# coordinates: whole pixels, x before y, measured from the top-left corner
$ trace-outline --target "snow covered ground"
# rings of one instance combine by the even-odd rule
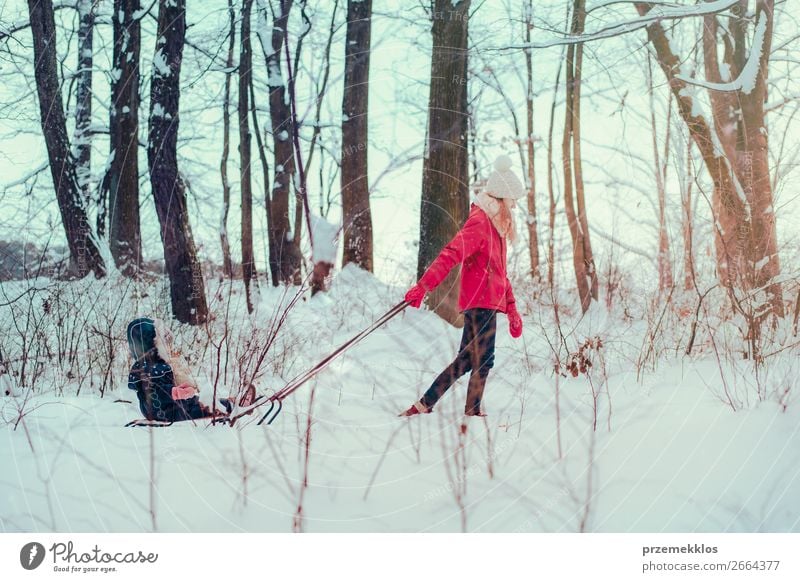
[[[484,394],[488,418],[469,419],[462,431],[466,377],[453,387],[433,414],[403,420],[395,415],[413,402],[454,355],[461,335],[430,312],[409,309],[347,353],[289,398],[272,427],[258,427],[250,417],[233,429],[184,423],[164,429],[122,428],[139,415],[134,394],[124,387],[127,363],[123,338],[127,318],[163,310],[163,293],[130,289],[112,293],[107,289],[93,298],[87,334],[111,346],[110,375],[102,398],[98,395],[106,373],[97,349],[82,363],[49,363],[38,371],[33,393],[18,386],[19,364],[1,379],[11,395],[0,398],[1,435],[0,522],[3,531],[162,531],[387,532],[391,531],[630,532],[692,531],[711,532],[800,531],[800,409],[795,348],[782,351],[756,373],[745,359],[715,355],[729,339],[723,322],[713,342],[702,328],[692,357],[664,346],[685,345],[689,319],[665,332],[649,355],[647,316],[626,318],[599,305],[579,322],[565,311],[561,321],[570,351],[597,334],[604,344],[587,377],[556,376],[553,369],[556,332],[551,307],[531,300],[523,313],[526,329],[521,341],[508,336],[506,319],[500,316],[496,363]],[[264,393],[278,388],[356,333],[398,301],[402,293],[352,268],[338,274],[331,293],[300,301],[277,336],[257,385]],[[212,306],[218,318],[207,329],[219,345],[225,321],[232,322],[230,336],[259,340],[284,292],[263,287],[257,314],[251,319],[241,313],[241,295],[217,294]],[[208,386],[212,385],[217,351],[202,329],[176,329],[177,342]],[[68,324],[57,319],[58,299],[52,289],[29,300],[42,322],[36,329],[55,338]],[[235,385],[237,359],[248,347],[230,340],[230,373],[219,385]],[[4,350],[22,349],[10,320],[7,306],[3,320]],[[204,388],[203,400],[211,402],[211,388]],[[233,305],[225,320],[222,305]]]

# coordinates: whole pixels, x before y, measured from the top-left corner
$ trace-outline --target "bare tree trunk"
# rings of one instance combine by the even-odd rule
[[[588,277],[591,296],[594,300],[598,300],[598,278],[590,238],[590,231],[588,221],[588,215],[585,204],[585,190],[582,169],[581,140],[581,99],[582,77],[583,44],[579,43],[575,49],[573,104],[572,103],[573,121],[572,128],[573,162],[576,202],[583,246],[583,251],[586,273]],[[585,0],[575,0],[575,12],[578,16],[576,34],[583,34],[586,16]]]
[[[761,29],[762,46],[754,46],[750,50],[760,51],[759,67],[754,86],[721,95],[715,90],[711,91],[715,127],[711,128],[701,115],[694,115],[692,92],[687,90],[687,83],[679,78],[680,63],[671,48],[664,27],[657,22],[647,26],[648,36],[679,106],[679,110],[700,153],[714,184],[712,202],[714,217],[718,276],[722,284],[731,291],[739,287],[746,292],[765,287],[769,310],[757,309],[761,317],[770,312],[779,316],[783,315],[782,292],[780,283],[772,283],[780,272],[771,184],[769,178],[767,136],[764,131],[764,101],[766,97],[766,81],[773,25],[773,0],[757,0],[755,14],[756,30]],[[736,6],[729,27],[732,37],[726,32],[724,60],[733,79],[739,75],[746,60],[746,1]],[[720,80],[716,49],[717,29],[716,20],[705,19],[703,47],[708,81]],[[639,14],[644,15],[652,8],[648,5],[636,4]],[[730,103],[735,103],[740,116],[734,120],[731,116]],[[721,143],[724,156],[720,156],[716,143]]]
[[[671,108],[669,103],[667,112],[665,144],[665,154],[663,164],[659,150],[654,95],[653,90],[654,85],[652,71],[651,58],[648,53],[648,76],[650,115],[652,134],[652,143],[654,159],[654,171],[658,201],[658,243],[657,266],[659,291],[665,291],[671,289],[673,285],[673,278],[671,258],[666,221],[666,175],[667,161],[666,157],[669,145],[670,127],[670,116]]]
[[[371,23],[372,0],[348,0],[347,29],[345,48],[345,69],[342,111],[342,166],[341,170],[343,229],[343,264],[354,263],[363,269],[373,272],[373,240],[368,177],[368,108]]]
[[[250,287],[251,281],[257,279],[253,248],[251,157],[251,137],[249,124],[250,108],[250,90],[252,74],[252,55],[250,39],[250,27],[252,0],[243,0],[241,30],[241,47],[238,76],[239,81],[238,100],[239,141],[240,163],[241,217],[241,234],[242,272],[248,313],[252,313],[253,309]]]
[[[562,68],[560,63],[564,61],[565,48],[563,46],[553,88],[553,95],[550,110],[548,129],[547,156],[547,166],[549,209],[548,216],[548,245],[547,250],[548,272],[547,284],[553,294],[555,278],[554,240],[555,236],[555,226],[557,207],[555,195],[553,154],[554,150],[553,141],[555,122],[555,112]],[[565,27],[569,26],[570,7],[567,3],[565,17]]]
[[[781,272],[777,244],[776,220],[769,166],[768,136],[766,132],[765,111],[764,105],[767,99],[767,79],[774,19],[774,0],[756,0],[756,28],[764,26],[763,44],[759,61],[759,70],[754,89],[749,92],[740,90],[741,123],[737,139],[737,156],[736,163],[741,184],[750,203],[748,254],[747,268],[745,277],[747,289],[765,289],[770,311],[781,318],[784,312],[781,284],[776,282]],[[743,63],[746,43],[743,38],[737,45]],[[739,19],[744,28],[747,24],[746,9]],[[760,47],[754,46],[750,51],[757,51]]]
[[[311,169],[317,142],[321,132],[321,111],[323,103],[323,98],[326,93],[330,74],[331,66],[330,62],[331,48],[336,31],[336,23],[339,0],[333,0],[333,6],[331,12],[331,19],[329,27],[328,34],[323,55],[324,66],[322,74],[322,78],[317,90],[313,130],[308,151],[308,157],[306,163],[306,167]],[[324,217],[322,193],[323,188],[320,188],[320,215]],[[322,160],[320,163],[320,170],[323,166]],[[321,155],[325,152],[321,148]]]
[[[695,286],[695,274],[693,252],[693,204],[692,200],[693,176],[692,141],[687,139],[686,166],[686,177],[682,189],[683,229],[684,257],[684,290],[692,290]]]
[[[94,0],[78,0],[76,5],[79,19],[78,36],[78,59],[76,75],[77,79],[76,89],[75,130],[72,144],[76,163],[76,173],[79,186],[82,191],[86,206],[91,199],[91,137],[92,95],[93,43],[95,12]]]
[[[105,276],[105,266],[92,234],[83,203],[83,199],[76,172],[75,162],[71,153],[61,93],[57,73],[56,49],[57,45],[52,0],[28,0],[29,13],[32,33],[35,65],[35,75],[43,135],[47,149],[53,183],[75,275],[81,278],[93,271],[97,277]]]
[[[269,165],[268,165],[266,148],[261,134],[255,96],[255,91],[252,76],[251,74],[250,83],[250,93],[251,107],[253,126],[253,132],[256,138],[257,149],[262,170],[265,203],[267,222],[267,229],[269,233],[271,226],[271,214],[269,190],[270,190],[269,181]],[[277,285],[274,279],[272,284]]]
[[[142,253],[139,205],[139,166],[138,162],[139,140],[139,68],[141,44],[140,23],[137,13],[140,9],[140,0],[115,0],[112,21],[114,30],[113,71],[111,86],[111,105],[109,125],[111,163],[104,181],[109,203],[109,246],[116,265],[124,275],[133,276],[141,269]]]
[[[298,263],[302,258],[300,254],[300,237],[303,216],[305,216],[308,233],[308,237],[312,253],[312,263],[314,262],[315,246],[310,204],[308,196],[306,171],[303,163],[299,132],[300,126],[297,110],[297,100],[295,88],[295,75],[294,71],[298,71],[303,40],[311,29],[312,24],[307,12],[307,0],[301,0],[300,5],[300,13],[305,26],[298,38],[294,51],[294,67],[292,64],[292,60],[288,37],[284,38],[284,46],[287,65],[287,85],[291,124],[291,141],[293,150],[297,179],[293,180],[296,204],[295,213],[296,225],[294,241],[294,248],[298,255]],[[294,284],[299,286],[302,282],[299,269],[294,271]],[[285,8],[287,0],[281,0],[281,10]]]
[[[588,226],[583,199],[583,185],[580,161],[580,125],[579,121],[580,85],[580,68],[582,56],[582,44],[571,44],[567,50],[566,69],[566,105],[565,124],[562,142],[562,150],[564,177],[564,198],[567,221],[573,244],[573,264],[576,276],[577,287],[583,313],[589,309],[592,299],[597,297],[597,279],[591,254],[591,247],[588,241]],[[585,5],[583,0],[574,0],[571,33],[576,35],[582,32],[585,15]],[[575,199],[573,199],[573,180],[575,191]]]
[[[462,0],[456,3],[446,0],[434,0],[434,13],[447,14],[447,18],[434,17],[432,25],[433,44],[428,116],[427,154],[423,161],[422,198],[420,216],[420,237],[417,273],[419,278],[445,245],[463,225],[469,213],[468,124],[467,74],[468,68],[468,20],[470,0]],[[454,269],[437,289],[427,297],[428,304],[444,319],[454,324],[462,324],[457,305],[460,269]]]
[[[220,223],[220,239],[223,258],[223,275],[228,278],[233,278],[233,270],[227,224],[231,200],[231,192],[227,167],[230,149],[230,94],[236,31],[233,0],[228,0],[229,28],[229,40],[226,60],[225,83],[223,102],[223,146],[220,164],[220,170],[223,192],[223,206]]]
[[[169,278],[173,314],[179,321],[195,325],[206,321],[208,313],[201,266],[198,260],[189,222],[185,184],[178,171],[176,147],[179,124],[180,75],[186,28],[185,0],[159,0],[159,8],[156,46],[151,83],[148,158],[152,191],[160,224],[160,232],[163,245],[166,270]]]
[[[531,264],[531,274],[534,281],[538,281],[541,276],[540,271],[539,246],[536,204],[535,159],[533,126],[534,100],[533,67],[532,49],[525,50],[527,81],[526,103],[527,121],[527,137],[526,135],[528,178],[529,189],[527,195],[527,207],[528,213],[526,220],[529,236],[529,252]],[[533,0],[528,0],[525,10],[526,43],[531,41],[531,31],[533,27]]]
[[[293,151],[294,157],[294,169],[296,173],[292,181],[294,196],[293,244],[299,255],[302,238],[304,211],[304,194],[299,186],[299,176],[301,172],[299,156],[299,151],[296,146]],[[300,0],[299,5],[300,13],[305,27],[298,37],[294,53],[294,67],[291,62],[292,57],[289,49],[288,38],[284,38],[284,51],[287,63],[287,85],[294,83],[291,71],[299,69],[300,56],[303,40],[310,30],[312,25],[306,12],[308,0]],[[288,86],[290,105],[289,109],[291,117],[290,127],[292,131],[290,140],[294,143],[295,134],[299,132],[300,128],[292,100],[294,99],[291,88]],[[301,284],[301,275],[299,269],[294,272],[293,281],[295,285]],[[287,0],[278,0],[282,7],[286,6]],[[313,235],[309,232],[308,237],[311,242]],[[302,264],[302,256],[300,260]]]
[[[559,65],[556,76],[553,92],[553,97],[550,110],[550,115],[548,133],[547,155],[549,208],[548,217],[548,244],[547,251],[548,271],[547,280],[548,286],[552,289],[554,282],[554,241],[556,210],[556,204],[554,183],[553,160],[553,139],[555,120],[555,111],[562,67],[563,66]]]
[[[289,213],[289,201],[295,170],[293,148],[291,139],[292,133],[290,108],[286,98],[286,88],[281,66],[283,44],[285,40],[287,24],[293,1],[285,0],[282,12],[279,3],[277,9],[273,7],[274,18],[271,29],[271,48],[267,50],[265,37],[261,39],[266,59],[270,92],[270,111],[274,150],[274,176],[270,206],[270,224],[268,236],[269,240],[270,266],[273,284],[277,285],[279,282],[292,283],[300,267],[300,253],[292,238]]]

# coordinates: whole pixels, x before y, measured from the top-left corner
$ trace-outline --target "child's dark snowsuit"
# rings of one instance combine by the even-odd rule
[[[147,420],[178,421],[208,417],[212,412],[200,402],[197,396],[180,400],[173,399],[172,390],[175,385],[172,367],[159,355],[155,345],[156,330],[153,319],[141,318],[131,322],[128,326],[127,337],[131,354],[135,362],[129,373],[128,388],[136,391],[141,411]]]
[[[437,377],[420,400],[430,410],[459,377],[471,370],[465,409],[466,414],[480,414],[481,401],[487,377],[494,364],[496,325],[496,310],[476,308],[464,310],[464,327],[459,352],[453,362]]]

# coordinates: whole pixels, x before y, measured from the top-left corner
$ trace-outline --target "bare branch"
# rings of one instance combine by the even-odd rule
[[[611,24],[591,33],[569,36],[565,32],[565,38],[546,40],[548,41],[507,45],[500,47],[491,47],[486,50],[539,49],[562,45],[579,44],[618,36],[639,30],[651,24],[667,20],[677,20],[720,13],[725,11],[737,4],[739,0],[714,0],[690,6],[676,6],[669,4],[658,4],[651,2],[633,2],[638,5],[655,5],[652,9],[641,17]]]

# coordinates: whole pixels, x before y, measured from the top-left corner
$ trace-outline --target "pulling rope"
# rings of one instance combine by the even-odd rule
[[[339,347],[312,368],[301,374],[291,381],[283,388],[272,395],[266,400],[271,401],[281,401],[299,388],[305,383],[325,368],[338,356],[346,350],[355,345],[367,336],[386,323],[406,308],[408,304],[406,301],[402,301],[368,327]]]
[[[237,404],[229,415],[219,421],[233,426],[237,419],[268,403],[270,405],[258,423],[260,425],[266,421],[270,425],[280,412],[282,408],[282,401],[330,364],[333,360],[346,350],[355,345],[404,310],[409,305],[405,300],[393,307],[386,313],[368,327],[339,347],[310,369],[300,374],[279,390],[267,397],[259,397],[250,406],[241,406]]]

